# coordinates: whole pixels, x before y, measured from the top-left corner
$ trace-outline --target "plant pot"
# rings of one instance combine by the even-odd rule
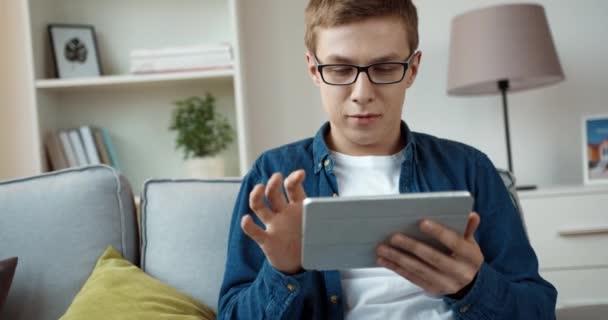
[[[187,170],[189,177],[194,178],[203,179],[216,178],[220,178],[225,176],[225,168],[224,159],[220,157],[204,157],[200,158],[195,158],[189,159],[185,162]]]

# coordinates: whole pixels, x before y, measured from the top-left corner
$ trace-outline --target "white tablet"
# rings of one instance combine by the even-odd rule
[[[467,190],[456,192],[435,192],[362,197],[331,197],[309,198],[304,200],[302,232],[302,263],[305,270],[336,270],[343,269],[377,267],[375,250],[378,245],[388,239],[393,233],[400,232],[426,243],[444,252],[448,250],[438,242],[428,237],[419,230],[419,222],[425,218],[431,219],[463,234],[466,228],[467,218],[473,207],[473,199]]]

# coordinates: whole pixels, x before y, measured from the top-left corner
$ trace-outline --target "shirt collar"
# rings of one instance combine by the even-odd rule
[[[325,136],[330,128],[330,122],[325,122],[317,132],[314,138],[313,143],[314,173],[318,173],[322,169],[331,165],[330,153],[325,140]],[[401,124],[401,133],[406,142],[406,147],[401,151],[405,153],[404,160],[405,161],[409,158],[408,155],[412,156],[412,151],[415,146],[415,139],[406,123],[402,119]]]

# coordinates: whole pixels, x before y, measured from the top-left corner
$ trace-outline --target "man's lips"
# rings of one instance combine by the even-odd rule
[[[351,121],[358,126],[368,126],[373,124],[376,123],[381,116],[380,114],[374,114],[368,113],[370,114],[357,114],[349,115],[347,119],[351,119],[348,121]]]
[[[356,114],[354,115],[348,115],[348,117],[362,119],[375,118],[381,116],[378,114]]]

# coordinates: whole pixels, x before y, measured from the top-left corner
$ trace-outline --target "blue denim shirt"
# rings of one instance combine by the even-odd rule
[[[459,301],[444,296],[444,301],[454,312],[457,319],[509,319],[555,319],[554,311],[557,293],[554,287],[539,276],[537,258],[526,236],[521,219],[498,173],[486,155],[470,146],[410,131],[403,121],[401,133],[407,141],[400,177],[399,188],[401,193],[461,190],[467,190],[475,197],[474,209],[482,219],[475,235],[485,260],[469,292]],[[249,206],[249,193],[257,183],[266,183],[273,173],[279,172],[286,176],[297,169],[306,169],[304,188],[308,197],[332,196],[339,193],[331,156],[323,138],[330,126],[326,122],[314,137],[267,151],[260,156],[244,179],[235,206],[231,223],[225,273],[219,299],[219,319],[341,319],[345,316],[339,271],[307,271],[294,275],[286,275],[271,267],[258,245],[241,231],[240,222],[244,214],[253,213]],[[255,222],[261,226],[261,221],[253,214]]]

